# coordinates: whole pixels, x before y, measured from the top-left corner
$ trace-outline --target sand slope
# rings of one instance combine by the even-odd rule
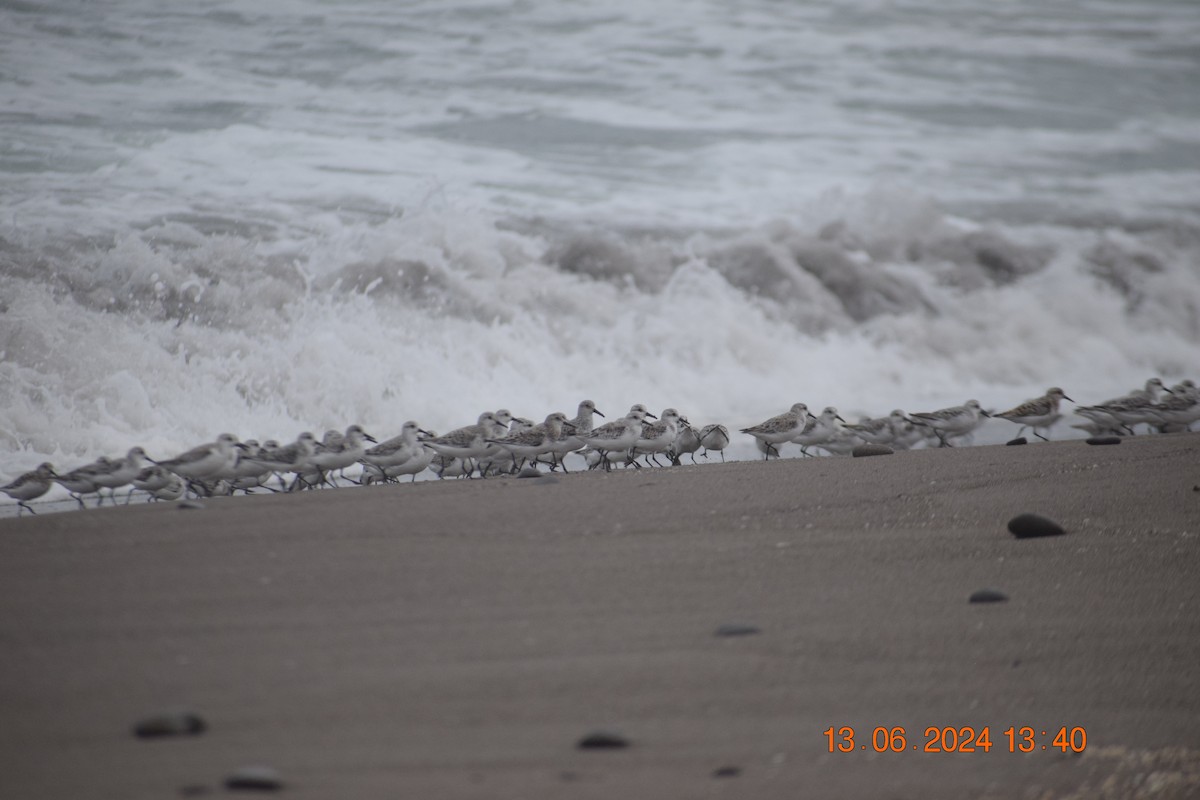
[[[1130,795],[1134,776],[1156,771],[1200,791],[1194,751],[1200,750],[1200,495],[1200,436],[1143,436],[1110,448],[1077,442],[913,452],[866,459],[800,459],[516,480],[456,481],[208,501],[203,511],[181,511],[163,503],[0,521],[0,795],[14,798],[162,798],[210,787],[242,763],[266,763],[281,771],[294,797],[1062,797],[1112,778],[1114,797]],[[137,718],[171,706],[194,709],[212,725],[204,736],[166,741],[137,741],[128,731]],[[1008,754],[1003,729],[1033,725],[1040,749],[1060,726],[1086,728],[1089,746],[1082,757],[1049,750]],[[923,754],[926,726],[991,726],[992,752]],[[1007,519],[1026,510],[1052,517],[1069,529],[1067,536],[1018,542],[1004,529]],[[625,751],[577,752],[574,741],[597,727],[620,731],[634,743]],[[874,754],[870,730],[904,725],[909,750]],[[829,754],[824,729],[852,725],[866,751]],[[1009,594],[1007,604],[968,604],[968,595],[987,586]],[[721,638],[713,630],[735,621],[761,627],[759,635]],[[736,777],[712,776],[726,765],[741,768]]]

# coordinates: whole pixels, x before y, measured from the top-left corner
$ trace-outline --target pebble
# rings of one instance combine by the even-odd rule
[[[1053,521],[1032,513],[1023,513],[1011,519],[1007,526],[1009,531],[1016,537],[1020,539],[1062,535],[1066,532],[1062,527]]]
[[[609,731],[594,731],[581,738],[577,744],[577,749],[619,749],[628,747],[630,743],[623,735]]]
[[[203,719],[195,713],[184,711],[169,711],[145,718],[136,723],[133,730],[135,736],[142,738],[151,738],[173,736],[197,735],[206,731],[207,725]]]
[[[712,775],[717,778],[738,777],[741,773],[741,768],[736,766],[724,766],[714,770]]]
[[[1007,446],[1013,446],[1029,444],[1027,438],[1022,436],[1011,440],[1006,443]]]
[[[998,590],[990,589],[981,589],[971,594],[969,598],[969,603],[984,603],[1007,602],[1008,596]]]
[[[871,444],[858,445],[851,451],[853,457],[867,457],[893,454],[894,451],[889,447],[885,445]]]
[[[202,510],[205,508],[205,504],[199,500],[188,499],[179,501],[176,505],[177,510]]]
[[[271,791],[277,791],[283,788],[283,782],[278,772],[270,767],[264,766],[245,766],[234,771],[225,781],[226,788],[232,790]]]
[[[732,637],[752,635],[760,633],[761,629],[756,626],[752,625],[736,623],[721,624],[714,632],[714,636],[721,637]]]
[[[1120,437],[1116,436],[1089,437],[1085,442],[1089,445],[1117,445],[1121,444],[1122,440]]]

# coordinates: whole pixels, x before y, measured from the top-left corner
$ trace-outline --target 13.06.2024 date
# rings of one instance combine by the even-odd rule
[[[851,726],[831,727],[823,732],[827,739],[828,752],[852,752],[856,750],[872,750],[876,752],[900,752],[917,751],[929,753],[959,753],[990,752],[993,747],[990,725],[977,730],[973,727],[931,726],[924,728],[923,743],[910,743],[904,726],[885,727],[877,726],[872,729],[868,744],[856,740],[856,730]],[[1030,753],[1039,750],[1057,749],[1063,752],[1082,753],[1088,741],[1085,728],[1061,726],[1057,729],[1037,729],[1027,726],[1011,726],[1002,731],[996,743],[998,751]]]

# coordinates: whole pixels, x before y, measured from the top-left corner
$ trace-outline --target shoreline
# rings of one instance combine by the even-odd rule
[[[900,452],[887,457],[791,459],[479,481],[446,481],[203,501],[201,510],[144,504],[0,520],[1,685],[0,792],[8,796],[176,797],[184,786],[216,788],[239,765],[265,762],[282,772],[289,796],[393,797],[396,790],[435,797],[632,796],[1065,797],[1150,767],[1200,784],[1200,490],[1200,436],[1181,434],[1130,438],[1110,448],[1077,441]],[[925,727],[990,727],[989,753],[829,752],[823,730],[846,725],[860,732],[905,726],[908,745],[925,743]],[[174,706],[195,710],[212,726],[201,736],[159,743],[134,740],[128,729],[138,718]],[[1009,753],[1003,731],[1011,725],[1087,730],[1084,754],[1062,753],[1039,734],[1035,753]],[[1017,541],[1004,527],[1021,512],[1041,513],[1066,527],[1065,536]],[[626,751],[582,752],[574,742],[596,728],[616,730],[632,742]],[[984,587],[1002,591],[1008,603],[968,604],[969,594]],[[755,626],[754,635],[714,637],[725,623]]]

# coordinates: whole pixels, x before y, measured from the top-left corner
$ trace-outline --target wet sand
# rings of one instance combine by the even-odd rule
[[[15,798],[151,798],[223,793],[222,777],[243,764],[268,764],[283,774],[286,796],[321,798],[743,797],[986,798],[1133,796],[1157,785],[1159,798],[1200,793],[1200,492],[1200,435],[1142,436],[1108,448],[1078,442],[913,452],[873,458],[828,458],[482,481],[451,481],[206,501],[201,511],[159,504],[0,520],[0,794]],[[194,710],[211,725],[202,736],[146,741],[129,733],[137,719],[169,707]],[[991,752],[921,753],[930,727],[990,727]],[[1016,540],[1004,527],[1010,517],[1029,510],[1056,519],[1069,533],[1055,538]],[[575,741],[596,728],[620,732],[632,745],[625,750],[579,751]],[[905,727],[904,752],[874,753],[870,734],[876,726]],[[1086,729],[1084,754],[1062,753],[1051,741],[1061,727]],[[1010,754],[1004,729],[1033,727],[1035,752]],[[829,753],[826,728],[854,726],[855,751]],[[970,604],[967,597],[982,587],[1005,592],[1008,603]],[[713,631],[728,622],[757,626],[755,635],[718,638]]]

